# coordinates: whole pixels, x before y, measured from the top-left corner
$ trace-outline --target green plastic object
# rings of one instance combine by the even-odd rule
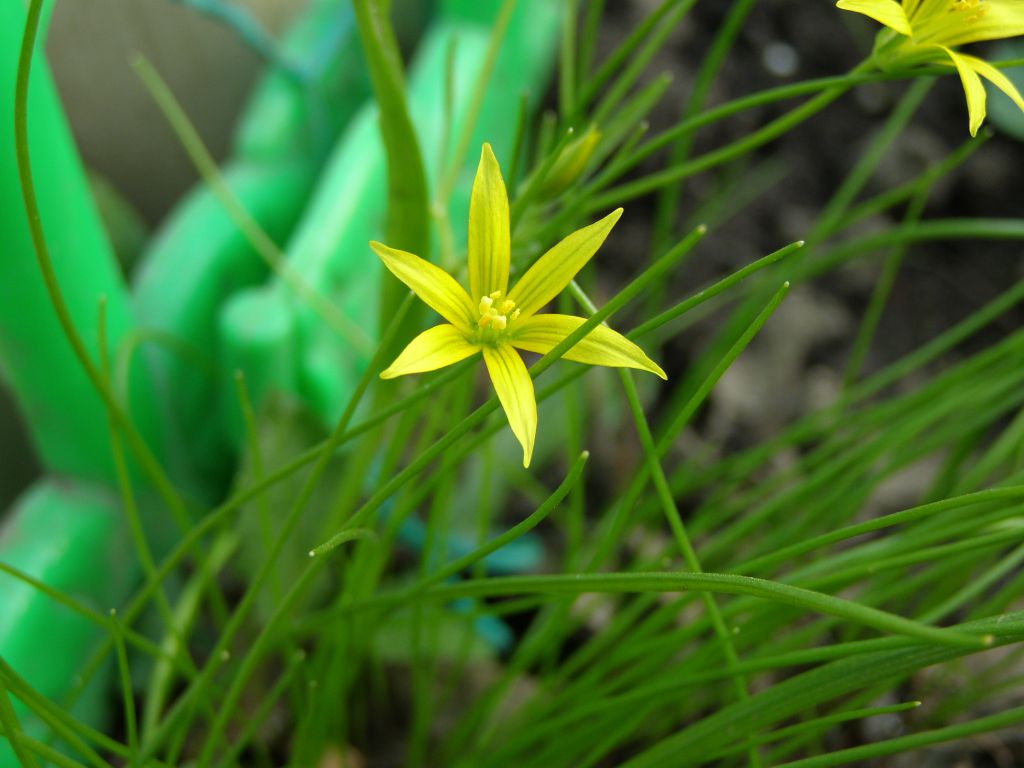
[[[0,169],[0,231],[4,239],[4,257],[0,259],[0,372],[18,400],[41,462],[54,473],[96,482],[114,482],[114,473],[105,408],[72,352],[55,315],[36,264],[18,180],[14,150],[13,113],[17,60],[26,13],[22,2],[0,3]],[[106,297],[106,323],[110,349],[116,349],[133,325],[129,297],[90,194],[89,187],[43,57],[39,42],[29,87],[28,120],[31,157],[41,217],[54,266],[71,316],[93,358],[97,358],[99,297]],[[159,428],[145,374],[132,375],[133,388],[128,398],[134,423],[160,453]]]
[[[143,350],[131,372],[133,420],[149,436],[168,433],[177,442],[157,442],[159,457],[169,464],[175,484],[209,496],[210,457],[217,457],[223,467],[233,457],[216,444],[207,451],[186,451],[181,440],[206,423],[219,390],[211,385],[197,395],[187,384],[203,368],[192,358],[151,356],[150,330],[173,337],[191,350],[203,350],[221,301],[240,286],[263,279],[266,270],[215,200],[201,187],[180,206],[149,249],[136,292],[136,325],[129,296],[93,206],[82,168],[43,60],[34,61],[28,111],[33,168],[47,240],[76,326],[95,355],[99,295],[106,296],[108,337],[112,352],[128,342]],[[9,247],[0,263],[0,366],[23,411],[42,464],[62,481],[44,480],[8,510],[0,537],[0,560],[43,582],[87,599],[90,608],[104,610],[122,603],[138,572],[118,501],[110,491],[84,492],[83,487],[113,488],[113,474],[106,413],[63,336],[42,285],[33,254],[16,173],[12,131],[15,75],[25,8],[20,2],[0,4],[0,227]],[[239,197],[271,235],[283,240],[300,213],[314,181],[319,163],[344,123],[369,91],[358,87],[361,66],[353,39],[345,43],[347,2],[315,2],[288,39],[293,49],[318,52],[319,59],[309,58],[308,79],[299,86],[271,73],[258,87],[237,133],[235,162],[225,173]],[[8,575],[0,573],[0,654],[39,691],[55,697],[66,691],[81,660],[104,630],[75,618],[38,591]],[[83,716],[104,711],[88,693],[81,701]],[[7,745],[0,742],[0,767],[17,764]],[[98,675],[95,690],[105,694],[105,679]],[[324,49],[324,35],[339,45]],[[148,386],[155,378],[159,399]]]
[[[148,344],[144,353],[152,368],[170,431],[168,457],[174,478],[200,499],[215,500],[229,478],[235,455],[224,432],[222,410],[234,414],[238,407],[230,375],[235,366],[226,363],[218,347],[217,327],[222,305],[240,289],[265,282],[268,269],[207,187],[200,183],[176,209],[154,238],[133,283],[139,325],[158,330],[189,347]],[[231,157],[222,171],[235,196],[275,242],[285,243],[306,204],[324,160],[343,127],[371,93],[362,64],[351,9],[346,0],[316,0],[292,26],[281,46],[281,54],[304,72],[304,80],[272,69],[258,84],[236,130]]]
[[[277,389],[297,395],[324,423],[334,420],[368,351],[335,333],[266,271],[207,190],[196,188],[151,243],[137,277],[132,308],[88,194],[82,170],[42,61],[34,65],[30,118],[31,141],[46,233],[77,324],[88,342],[95,345],[95,313],[99,292],[107,296],[110,345],[137,344],[131,401],[146,406],[134,416],[170,467],[173,480],[202,498],[216,497],[233,459],[230,416],[237,411],[234,393],[223,388],[232,366],[242,366],[255,396]],[[345,2],[319,0],[297,24],[286,45],[310,54],[302,88],[289,76],[270,74],[257,90],[241,124],[225,174],[242,203],[276,240],[289,243],[287,259],[309,285],[333,301],[372,344],[380,268],[366,247],[384,215],[384,163],[372,109],[361,110],[340,142],[335,139],[366,93],[365,78],[357,74],[359,46],[342,42]],[[14,172],[0,174],[0,227],[14,256],[0,261],[0,362],[25,412],[45,467],[69,480],[42,482],[10,511],[0,542],[0,560],[76,596],[100,612],[120,603],[137,576],[117,502],[112,493],[106,416],[63,338],[40,286]],[[473,165],[483,139],[507,155],[520,91],[541,95],[553,55],[560,5],[543,0],[520,0],[495,67],[451,203],[453,221],[465,221]],[[448,48],[455,39],[456,87],[448,152],[460,130],[499,3],[494,0],[448,0],[421,44],[409,97],[426,158],[436,160],[444,123],[442,88]],[[38,689],[56,697],[66,690],[81,656],[102,631],[81,623],[55,636],[54,605],[43,595],[0,573],[0,653]],[[17,1],[0,6],[0,153],[10,153],[14,73],[25,8]],[[20,660],[26,649],[61,663],[40,665]],[[208,379],[192,353],[215,363]],[[339,51],[317,70],[315,52]],[[174,340],[171,347],[149,338],[151,331]],[[0,767],[15,764],[0,744]],[[117,542],[119,555],[103,548]]]
[[[19,499],[0,533],[2,563],[42,580],[48,586],[64,592],[101,619],[107,619],[111,595],[124,595],[134,582],[138,566],[124,526],[118,500],[103,486],[46,479],[38,482]],[[3,660],[42,694],[57,701],[106,632],[99,625],[42,594],[31,585],[0,572],[5,630],[0,635]],[[97,676],[95,685],[88,686],[73,711],[88,722],[99,723],[107,693],[103,680]],[[18,765],[6,742],[0,739],[0,766]],[[16,707],[24,725],[38,737],[45,734],[32,719],[24,717],[24,707]],[[89,557],[68,557],[68,552],[87,552]]]
[[[198,498],[213,499],[230,471],[233,456],[219,426],[221,419],[209,417],[218,409],[222,380],[229,379],[230,369],[224,366],[215,346],[216,319],[226,298],[240,289],[263,281],[267,269],[209,190],[202,186],[191,192],[153,239],[135,280],[135,299],[140,326],[176,339],[176,344],[148,343],[140,350],[150,364],[169,433],[168,467],[176,481]],[[285,238],[301,211],[314,177],[310,163],[295,162],[264,165],[240,162],[231,164],[223,173],[236,196],[273,239]]]
[[[314,196],[286,250],[290,265],[315,290],[332,301],[350,321],[350,330],[361,331],[369,340],[376,336],[377,296],[382,267],[366,243],[380,237],[386,206],[386,162],[377,127],[376,108],[368,105],[356,115],[325,168]],[[328,323],[281,281],[273,280],[270,285],[242,292],[230,300],[221,317],[222,347],[229,365],[245,370],[255,400],[271,391],[284,392],[306,404],[326,427],[335,423],[367,358],[366,350]],[[409,106],[431,180],[437,179],[441,144],[447,137],[445,156],[450,157],[469,112],[473,86],[485,61],[492,27],[501,3],[496,0],[447,0],[419,44],[410,69],[408,84]],[[546,0],[520,0],[511,18],[462,162],[462,170],[448,207],[453,222],[466,222],[473,173],[482,141],[489,141],[501,157],[511,150],[519,94],[525,92],[539,100],[551,70],[561,6]],[[449,49],[454,52],[452,110],[447,112],[444,87]],[[243,432],[238,416],[229,412],[229,427],[238,442]],[[453,234],[457,246],[464,244],[467,233],[462,225]],[[289,356],[282,353],[282,348],[295,349]]]
[[[4,256],[0,261],[0,371],[22,409],[39,458],[56,480],[42,480],[8,511],[0,538],[0,560],[85,602],[93,609],[115,605],[135,577],[136,567],[124,557],[130,551],[123,537],[124,524],[117,507],[104,492],[85,489],[110,487],[114,477],[106,412],[59,326],[36,263],[15,167],[13,112],[17,59],[26,13],[23,2],[0,3],[0,232],[4,237]],[[89,187],[38,44],[29,88],[28,119],[30,150],[41,218],[55,270],[71,316],[93,360],[98,354],[98,310],[101,296],[106,298],[106,331],[112,350],[126,338],[133,326],[129,296],[91,198]],[[7,574],[0,574],[0,655],[38,690],[52,697],[62,693],[100,631],[38,591]],[[157,413],[145,371],[134,371],[126,398],[134,422],[159,455],[162,448]],[[105,692],[101,685],[82,701],[83,714],[98,710],[96,695]],[[17,765],[6,741],[0,745],[0,766]]]

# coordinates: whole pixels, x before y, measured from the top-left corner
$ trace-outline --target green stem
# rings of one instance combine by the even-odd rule
[[[0,560],[0,571],[26,584],[100,628],[105,630],[109,628],[107,620],[103,615],[88,607],[61,591],[49,586],[28,574]],[[144,636],[126,626],[125,631],[126,639],[143,652],[154,657],[168,658],[173,662],[180,665],[181,663],[177,656],[171,657],[157,645]],[[189,668],[179,666],[179,671],[187,675],[191,672]],[[110,650],[112,639],[103,649],[102,656]]]
[[[514,526],[488,542],[430,574],[423,577],[414,584],[400,592],[388,596],[383,602],[389,606],[397,606],[409,603],[430,588],[461,572],[466,571],[476,563],[480,562],[493,552],[524,535],[542,522],[562,501],[579,480],[589,455],[588,451],[583,451],[577,458],[562,482],[534,512]]]
[[[630,32],[628,36],[603,63],[596,73],[588,79],[586,86],[581,89],[572,117],[579,115],[598,94],[605,91],[606,84],[620,67],[635,54],[636,49],[679,0],[663,0],[661,4]],[[571,115],[563,115],[564,119]]]
[[[273,546],[247,587],[233,614],[211,650],[210,659],[197,679],[179,699],[160,725],[142,745],[140,761],[143,765],[163,741],[183,719],[187,724],[190,701],[198,699],[209,685],[231,642],[239,630],[261,587],[272,573],[277,560],[320,478],[337,448],[341,443],[350,420],[371,382],[383,365],[385,354],[403,322],[412,302],[412,294],[407,294],[405,300],[395,313],[376,353],[361,377],[330,437],[321,450],[314,465],[286,515]]]
[[[116,610],[111,608],[110,615],[110,628],[114,640],[120,680],[124,721],[127,734],[128,748],[130,757],[128,764],[129,768],[133,768],[135,764],[134,756],[138,753],[138,735],[137,720],[130,671],[125,647],[123,630],[117,617]]]
[[[66,745],[100,764],[105,765],[102,760],[86,742],[91,742],[100,748],[121,758],[127,759],[130,753],[126,746],[102,733],[91,728],[39,693],[22,678],[0,656],[0,679],[15,696]]]
[[[42,742],[22,734],[20,745],[27,748],[46,761],[46,765],[52,765],[61,768],[86,768],[83,764],[68,757],[54,748]],[[25,760],[22,759],[22,755],[16,755],[21,765],[27,768],[37,768],[37,764],[31,754],[25,753]],[[108,764],[104,764],[104,768],[113,768]]]
[[[976,635],[957,630],[936,628],[871,607],[823,593],[779,582],[732,574],[702,573],[641,572],[637,573],[566,574],[495,577],[436,586],[422,594],[421,599],[444,602],[465,597],[474,598],[541,594],[546,595],[615,594],[700,592],[704,591],[725,594],[746,595],[840,618],[885,632],[914,638],[942,646],[981,649],[991,646],[993,642],[992,634]],[[353,612],[377,608],[376,601],[373,597],[351,606]]]
[[[953,510],[996,501],[1018,501],[1024,499],[1024,486],[990,489],[938,501],[877,517],[868,521],[843,527],[777,550],[771,553],[735,566],[734,570],[739,573],[765,572],[777,565],[792,562],[802,555],[852,538],[898,525],[905,525]]]
[[[274,706],[292,680],[294,675],[306,657],[304,651],[299,650],[294,653],[283,673],[279,674],[273,686],[263,697],[258,708],[251,715],[247,715],[243,728],[237,735],[233,734],[231,747],[218,763],[218,768],[226,768],[236,764],[239,754],[245,747],[253,742],[256,732],[270,715]]]
[[[575,49],[577,32],[577,0],[563,0],[563,11],[564,17],[562,21],[559,67],[559,86],[558,91],[559,111],[562,115],[566,115],[570,112],[575,101],[576,55]]]
[[[308,304],[320,318],[343,339],[362,354],[369,354],[372,348],[367,332],[343,313],[326,297],[304,279],[288,262],[278,247],[232,191],[195,128],[166,83],[148,61],[140,55],[133,60],[132,65],[200,175],[222,207],[255,251],[273,273],[300,299]]]
[[[698,574],[703,570],[674,500],[660,463],[660,456],[656,447],[632,376],[629,371],[620,369],[618,373],[625,392],[643,450],[647,469],[653,478],[657,495],[674,538],[688,568]],[[747,683],[742,674],[736,671],[739,660],[734,649],[731,635],[712,593],[703,593],[702,598],[715,633],[721,645],[727,666],[733,674],[732,680],[737,697],[740,701],[748,699]],[[588,297],[573,281],[574,294],[587,313],[594,314],[596,308]],[[749,755],[751,766],[761,765],[755,748],[751,748]]]
[[[501,45],[510,22],[517,0],[504,0],[491,28],[486,55],[477,73],[465,117],[462,122],[453,153],[450,159],[442,182],[439,186],[437,200],[442,208],[446,209],[460,171],[487,91]]]
[[[108,416],[108,426],[118,488],[125,517],[138,559],[147,578],[154,578],[156,566],[143,529],[122,448],[121,437],[116,421]],[[170,641],[164,643],[169,655],[194,675],[198,671],[189,653],[187,645],[177,623],[161,583],[156,590],[157,611],[163,622]],[[98,344],[100,359],[100,373],[105,386],[110,387],[109,354],[106,329],[106,299],[101,297],[98,315]],[[152,685],[147,690],[146,709],[155,715],[161,703],[159,692],[163,689],[158,685]],[[154,680],[168,675],[170,662],[165,657],[155,660]],[[123,637],[120,632],[111,636],[123,644]]]
[[[588,212],[599,211],[613,204],[617,205],[636,198],[738,158],[790,131],[796,126],[824,109],[848,90],[850,86],[846,85],[826,90],[805,103],[754,132],[721,148],[709,152],[685,163],[650,174],[639,179],[621,184],[593,197],[584,209]]]
[[[697,574],[703,570],[668,485],[632,376],[626,370],[619,373],[640,439],[648,472],[652,476],[659,501],[674,538],[688,568]],[[731,633],[724,620],[712,593],[704,592],[702,598],[716,636],[721,646],[737,699],[743,701],[749,698],[746,679],[738,669],[739,659],[733,645]],[[748,750],[750,765],[761,765],[755,746]]]
[[[3,729],[3,733],[11,747],[18,762],[24,768],[38,768],[38,764],[27,747],[28,738],[24,732],[8,697],[7,688],[4,677],[0,674],[0,725]]]
[[[706,399],[721,377],[747,346],[782,301],[788,290],[790,284],[784,283],[734,344],[722,357],[693,394],[683,405],[657,440],[657,456],[662,456]],[[607,559],[627,523],[628,518],[641,494],[648,478],[647,469],[637,472],[617,506],[619,512],[609,518],[604,532],[599,536],[594,553],[590,559],[588,570],[596,569]]]
[[[754,0],[735,0],[731,6],[726,17],[716,32],[708,52],[702,59],[689,96],[682,111],[681,122],[701,112],[713,81],[753,5]],[[676,216],[682,191],[680,185],[674,184],[664,188],[657,199],[652,237],[652,251],[656,253],[669,241],[674,231]],[[691,150],[693,130],[682,133],[674,139],[670,153],[669,164],[673,166],[683,163]]]
[[[843,375],[843,392],[848,391],[859,377],[896,279],[906,251],[907,243],[900,243],[887,254],[883,263],[882,271],[876,283],[852,346]],[[904,223],[912,225],[918,222],[927,200],[930,187],[921,187],[911,200],[904,218]]]
[[[885,740],[877,743],[839,750],[827,754],[781,764],[776,768],[825,768],[839,765],[862,764],[866,761],[935,744],[962,739],[1019,724],[1024,720],[1024,707],[1017,707],[996,714],[933,730]]]
[[[429,252],[429,214],[427,181],[417,136],[408,109],[400,54],[388,14],[390,3],[379,0],[352,0],[357,27],[379,110],[380,131],[387,159],[387,180],[388,198],[385,240],[390,246],[424,256]],[[404,285],[390,275],[385,275],[381,286],[380,327],[386,327],[405,293]]]

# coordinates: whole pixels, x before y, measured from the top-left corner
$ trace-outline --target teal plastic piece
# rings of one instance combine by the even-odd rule
[[[367,106],[355,117],[331,157],[312,200],[286,250],[290,264],[314,290],[331,299],[356,329],[372,340],[376,335],[377,297],[382,268],[366,243],[381,236],[386,204],[386,162],[378,131],[375,107]],[[240,293],[231,300],[221,318],[222,345],[228,365],[245,369],[255,399],[276,389],[306,403],[325,427],[335,423],[368,356],[277,279],[268,287]],[[410,109],[430,178],[436,179],[444,129],[449,124],[445,156],[449,158],[469,112],[472,89],[485,58],[492,25],[501,2],[495,0],[448,0],[420,43],[411,66],[408,87]],[[546,0],[525,0],[517,4],[494,67],[449,207],[453,222],[467,221],[469,193],[477,154],[483,141],[489,141],[501,157],[511,151],[518,95],[524,91],[539,99],[550,73],[561,7]],[[447,115],[444,94],[448,50],[454,50],[452,109]],[[280,345],[296,344],[296,372],[283,369]],[[241,421],[236,416],[228,426],[237,442],[242,436]],[[465,243],[465,225],[453,232],[458,247]],[[291,314],[294,323],[282,323],[281,317]],[[245,305],[242,311],[232,306],[236,301]]]
[[[1024,114],[1010,98],[988,80],[983,80],[988,97],[987,112],[989,121],[1002,132],[1020,141],[1024,141]],[[1024,41],[1019,39],[1002,40],[993,47],[991,61],[1018,60],[1024,57]],[[1002,68],[1003,73],[1019,91],[1024,88],[1024,66]]]
[[[342,129],[371,94],[370,85],[362,61],[350,2],[343,0],[312,0],[306,10],[293,24],[280,46],[281,55],[298,67],[303,76],[298,81],[286,72],[271,68],[255,88],[234,135],[232,155],[238,160],[253,162],[274,162],[306,156],[318,164],[326,157]]]
[[[483,561],[488,573],[504,575],[535,571],[541,567],[544,555],[543,547],[538,538],[526,536],[509,543],[486,556]],[[417,551],[424,546],[428,536],[426,525],[418,517],[410,516],[404,521],[399,529],[397,539],[403,545]],[[446,536],[444,544],[447,558],[453,560],[463,557],[476,549],[479,545],[476,537],[460,531],[453,531]],[[501,531],[495,531],[489,537],[497,536]]]
[[[263,26],[255,15],[246,7],[229,0],[180,0],[183,4],[227,26],[255,53],[272,64],[277,69],[298,79],[302,76],[299,70],[281,51],[272,37]]]

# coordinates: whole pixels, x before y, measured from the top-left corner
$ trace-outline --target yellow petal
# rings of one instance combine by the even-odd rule
[[[1014,84],[998,69],[982,59],[967,55],[959,54],[977,73],[991,82],[1010,98],[1024,112],[1024,100]]]
[[[508,293],[508,298],[516,304],[524,317],[536,312],[561,292],[590,259],[602,244],[622,213],[620,207],[600,220],[569,235],[539,258]]]
[[[974,8],[963,8],[950,11],[946,3],[939,4],[927,20],[922,6],[920,30],[915,20],[915,37],[922,42],[932,42],[948,46],[957,46],[975,42],[1013,37],[1024,34],[1024,3],[1019,0],[985,0]]]
[[[903,7],[894,0],[839,0],[835,6],[840,9],[863,14],[879,22],[901,34],[910,37],[912,33],[911,26]]]
[[[423,301],[450,323],[468,332],[476,319],[476,308],[465,291],[454,278],[440,268],[413,254],[388,247],[378,242],[371,241],[370,246],[388,269]]]
[[[533,384],[525,365],[517,352],[509,344],[499,344],[493,347],[483,346],[483,355],[487,368],[500,402],[506,414],[512,431],[523,447],[523,467],[529,467],[534,445],[537,423],[537,412]]]
[[[434,370],[456,363],[479,351],[480,347],[468,341],[462,331],[452,325],[443,324],[431,328],[416,336],[405,348],[388,368],[379,375],[384,379],[389,379],[404,375]]]
[[[908,19],[913,19],[918,8],[921,4],[921,0],[902,0],[901,4],[905,14]]]
[[[641,348],[617,332],[603,325],[598,325],[562,356],[566,359],[592,365],[635,368],[656,374],[663,379],[667,379],[665,372],[643,352]],[[586,321],[581,317],[556,314],[539,314],[517,322],[510,342],[517,348],[541,354],[545,354]]]
[[[506,292],[508,282],[510,251],[510,220],[508,198],[498,163],[489,144],[484,143],[471,194],[468,235],[468,269],[471,296],[477,300],[496,291]]]
[[[943,49],[952,60],[960,76],[965,92],[969,115],[969,130],[971,135],[975,136],[986,114],[986,91],[977,72],[972,67],[971,58],[955,52],[949,48],[943,47]]]

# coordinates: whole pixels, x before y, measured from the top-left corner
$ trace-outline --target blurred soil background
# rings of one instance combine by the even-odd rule
[[[264,63],[229,29],[180,2],[165,0],[64,0],[57,4],[48,38],[48,57],[81,153],[92,172],[132,206],[143,239],[196,180],[192,166],[127,63],[134,51],[145,53],[167,80],[217,158],[225,156],[235,119]],[[676,222],[680,231],[707,219],[711,233],[666,286],[665,296],[676,300],[791,241],[803,238],[908,85],[889,83],[858,87],[782,139],[763,148],[750,164],[686,181]],[[845,362],[885,254],[878,252],[813,282],[796,286],[756,340],[720,382],[703,417],[686,436],[679,451],[724,454],[771,436],[799,415],[830,402],[838,393]],[[911,351],[984,304],[1024,275],[1020,244],[1003,242],[936,242],[909,248],[864,368],[869,373]],[[755,6],[709,95],[709,105],[788,82],[840,74],[855,66],[870,48],[877,25],[852,14],[836,11],[830,1],[764,0]],[[1021,216],[1024,142],[997,133],[975,156],[932,190],[923,218]],[[966,106],[959,80],[953,74],[937,82],[861,197],[897,185],[944,157],[968,138]],[[648,78],[669,71],[674,81],[651,118],[650,136],[676,122],[704,53],[730,4],[706,0],[698,3],[648,69]],[[653,196],[625,203],[626,214],[600,255],[599,299],[609,296],[649,259],[655,212]],[[6,507],[38,471],[12,403],[0,390],[0,510]],[[688,328],[655,355],[677,381],[720,326],[720,314]],[[596,61],[657,6],[656,0],[611,0],[606,6]],[[751,132],[794,105],[788,101],[777,107],[750,111],[699,132],[692,153],[700,153]],[[923,465],[885,484],[888,497],[873,502],[888,509],[914,503],[931,471]],[[301,6],[301,0],[246,0],[246,4],[275,36]],[[595,440],[591,448],[601,471],[638,458],[636,441]],[[751,197],[738,211],[705,206],[734,172],[753,168],[759,183],[730,190],[730,200]],[[1019,307],[957,353],[965,356],[1020,325],[1024,314]],[[933,751],[934,765],[1000,764],[970,758],[971,745]],[[420,0],[398,3],[401,25],[407,32],[421,25],[429,6]],[[858,233],[890,226],[903,215],[900,207],[888,217],[860,224]],[[638,168],[637,175],[663,168],[664,153]],[[989,746],[1008,755],[1009,745],[998,742]],[[557,102],[553,85],[546,102],[553,108]]]
[[[676,218],[679,233],[707,221],[711,230],[682,269],[675,271],[665,295],[677,300],[791,241],[805,238],[826,205],[907,88],[906,81],[859,86],[740,166],[686,180]],[[795,286],[765,327],[717,385],[708,409],[680,450],[727,452],[767,439],[802,414],[832,402],[839,392],[845,364],[886,254],[880,250],[816,280]],[[916,349],[1024,277],[1024,255],[1018,242],[926,242],[909,247],[863,369],[866,375]],[[830,2],[773,1],[756,3],[709,94],[708,106],[785,83],[840,74],[855,67],[871,48],[878,25],[858,15],[837,11]],[[934,186],[921,218],[980,217],[1020,217],[1024,197],[1020,170],[1024,165],[1024,142],[995,130],[995,134],[972,158]],[[969,138],[966,106],[959,78],[952,74],[937,81],[858,199],[892,188],[939,161]],[[674,77],[666,95],[650,118],[649,137],[677,122],[706,49],[731,4],[699,2],[648,69],[648,78],[667,71]],[[639,269],[638,253],[647,257],[656,213],[653,195],[624,203],[625,215],[601,254],[601,277],[609,281],[606,296]],[[799,103],[788,101],[766,109],[751,110],[697,132],[691,157],[747,135]],[[674,337],[658,358],[673,380],[714,336],[724,315],[715,315]],[[658,5],[656,0],[607,3],[597,56],[606,53]],[[1024,313],[1020,306],[961,348],[964,357],[1020,326]],[[911,503],[930,475],[925,466],[886,486],[892,504]],[[707,201],[742,170],[764,186],[737,184],[728,190],[730,200],[756,197],[737,210],[708,208]],[[905,207],[897,206],[890,214],[860,223],[849,234],[865,234],[900,223]],[[650,158],[635,174],[649,173],[664,168],[665,154]],[[945,369],[955,360],[947,357],[931,370]]]

